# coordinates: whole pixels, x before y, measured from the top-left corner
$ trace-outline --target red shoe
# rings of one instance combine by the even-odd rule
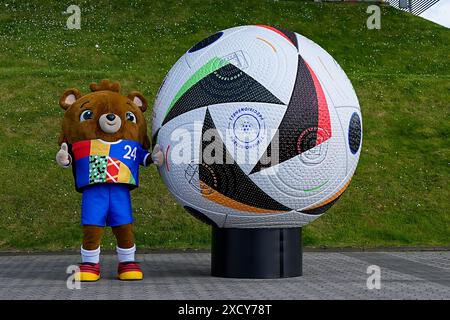
[[[133,261],[129,261],[131,262],[123,262],[119,263],[118,268],[118,279],[127,281],[134,280],[142,280],[143,278],[143,274],[139,264]]]
[[[93,263],[81,263],[79,266],[80,271],[76,273],[75,274],[74,276],[76,281],[87,282],[91,282],[98,281],[100,278],[100,265],[98,262],[97,264]]]

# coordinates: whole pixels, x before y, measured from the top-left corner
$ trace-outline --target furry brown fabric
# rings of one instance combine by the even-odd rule
[[[117,241],[117,245],[119,248],[126,249],[130,248],[134,246],[134,240],[133,225],[131,224],[125,224],[127,225],[115,226],[117,227],[112,227],[112,231],[115,236]]]
[[[147,134],[147,124],[143,113],[148,108],[148,103],[141,93],[135,91],[131,92],[128,96],[124,96],[119,93],[120,89],[120,84],[116,82],[111,84],[108,80],[104,80],[99,84],[92,83],[90,87],[93,92],[82,96],[79,90],[74,88],[66,90],[60,99],[60,105],[65,111],[61,133],[59,139],[59,144],[66,142],[72,144],[79,141],[86,140],[101,139],[109,142],[113,142],[121,139],[138,141],[143,145],[144,149],[150,148],[150,141]],[[113,113],[120,117],[122,121],[122,126],[119,131],[113,134],[106,133],[99,127],[98,120],[100,116],[109,113]],[[90,109],[94,114],[94,118],[90,121],[80,122],[80,115],[85,109]],[[136,124],[125,120],[125,114],[128,110],[132,112],[136,115]],[[71,94],[75,100],[72,104],[68,103],[67,99]],[[143,104],[138,106],[134,101],[136,96]]]
[[[100,84],[92,83],[89,86],[92,92],[99,91],[111,91],[119,93],[121,88],[119,83],[118,82],[114,82],[112,83],[107,80],[102,80]]]
[[[121,139],[139,141],[145,150],[150,148],[150,141],[147,134],[147,124],[143,113],[145,112],[148,106],[147,101],[141,93],[136,91],[132,91],[126,96],[120,95],[120,84],[117,82],[111,82],[107,80],[102,80],[99,84],[91,83],[90,88],[92,92],[83,96],[78,89],[74,88],[69,89],[64,92],[59,101],[61,108],[65,110],[61,133],[58,141],[60,145],[63,143],[72,144],[79,141],[87,140],[100,139],[110,142],[114,142]],[[100,245],[104,231],[103,227],[88,225],[83,226],[83,248],[87,250],[96,250]],[[117,240],[118,247],[126,249],[134,246],[134,239],[133,228],[131,224],[113,227],[112,230]],[[107,133],[102,130],[99,124],[99,120],[100,116],[111,113],[121,118],[121,127],[116,133]],[[85,121],[80,121],[80,116],[87,108],[93,112],[93,118]],[[130,111],[136,116],[136,123],[126,120],[126,112]]]
[[[93,250],[97,249],[100,245],[102,237],[104,232],[104,228],[102,227],[89,225],[85,225],[84,227],[83,225],[83,245],[82,245],[85,250]]]

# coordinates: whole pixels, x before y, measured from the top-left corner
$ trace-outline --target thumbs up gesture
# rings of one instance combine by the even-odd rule
[[[61,149],[57,152],[56,157],[56,162],[62,167],[66,167],[70,166],[72,160],[70,155],[68,151],[68,147],[66,143],[62,143],[61,145]]]
[[[164,155],[159,144],[156,144],[152,152],[151,156],[154,164],[156,164],[159,168],[159,166],[163,165],[164,161]]]

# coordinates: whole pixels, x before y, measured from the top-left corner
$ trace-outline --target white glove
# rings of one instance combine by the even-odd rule
[[[159,144],[156,144],[154,148],[153,149],[151,156],[154,164],[155,164],[159,167],[163,165],[164,163],[164,155]]]
[[[61,148],[57,153],[56,156],[56,161],[61,167],[65,167],[65,168],[69,167],[72,161],[70,154],[68,152],[68,147],[66,143],[62,143]]]

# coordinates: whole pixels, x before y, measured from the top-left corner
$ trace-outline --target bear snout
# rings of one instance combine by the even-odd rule
[[[121,118],[116,115],[112,113],[107,113],[109,114],[103,114],[99,119],[99,125],[102,130],[106,133],[112,134],[118,132],[121,127]]]

